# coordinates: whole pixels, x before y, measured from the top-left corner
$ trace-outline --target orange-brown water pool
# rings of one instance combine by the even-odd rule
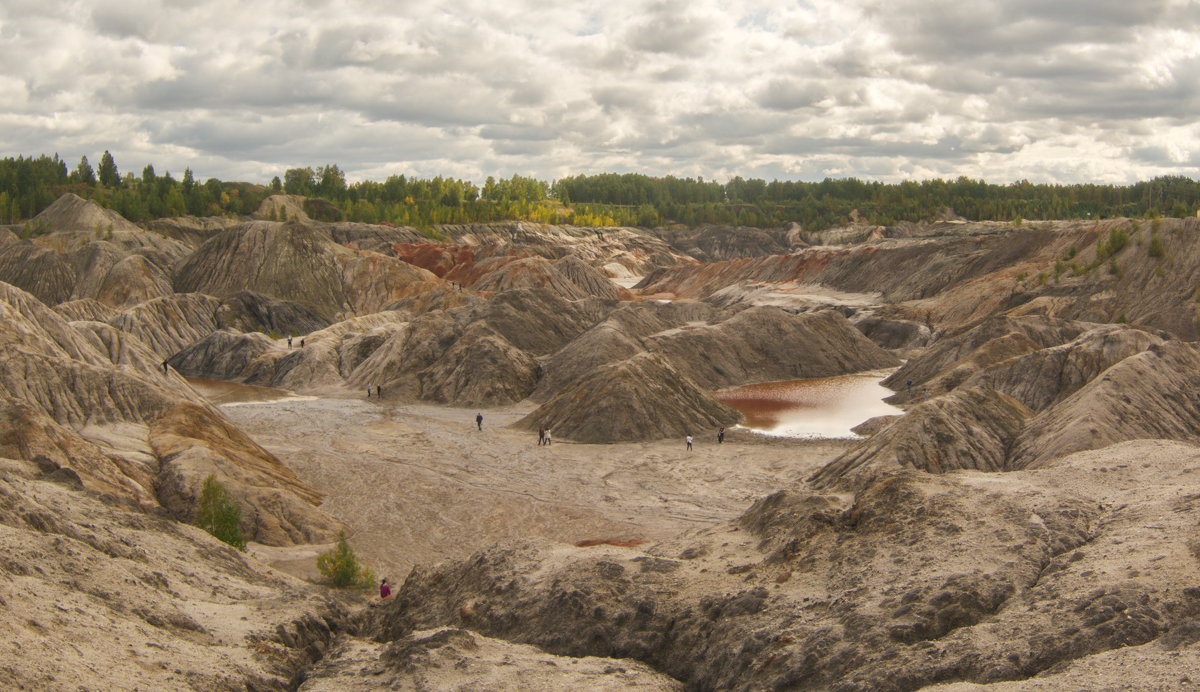
[[[257,386],[231,382],[187,377],[187,381],[193,388],[214,404],[221,405],[236,403],[258,403],[296,397],[294,393],[285,389]]]
[[[714,396],[742,413],[746,419],[743,426],[766,434],[793,437],[832,438],[856,437],[851,428],[874,416],[904,413],[899,409],[881,400],[894,393],[878,383],[884,378],[874,375],[849,375],[836,377],[761,383],[714,392]]]

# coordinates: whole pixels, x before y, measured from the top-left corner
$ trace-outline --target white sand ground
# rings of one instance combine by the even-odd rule
[[[398,405],[354,398],[290,398],[277,401],[227,404],[221,408],[237,425],[295,470],[301,479],[326,494],[324,509],[346,522],[353,531],[351,543],[379,575],[400,581],[413,565],[464,557],[478,549],[508,539],[539,537],[570,543],[592,539],[661,540],[688,529],[709,527],[740,515],[755,499],[801,478],[851,445],[849,440],[800,440],[765,438],[740,430],[729,435],[724,445],[717,445],[714,431],[697,432],[694,451],[688,453],[682,440],[632,444],[586,445],[557,440],[550,447],[538,447],[534,433],[508,428],[534,407],[531,403],[484,411],[483,431],[475,429],[475,410],[425,405]],[[313,577],[315,555],[323,546],[256,550],[276,566],[301,576]]]

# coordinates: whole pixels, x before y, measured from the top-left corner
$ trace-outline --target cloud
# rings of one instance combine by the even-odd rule
[[[123,170],[192,168],[201,177],[268,179],[289,167],[337,162],[353,179],[394,174],[546,177],[612,170],[722,178],[735,175],[810,179],[836,175],[889,179],[922,176],[1124,181],[1163,173],[1200,176],[1200,135],[1193,124],[1200,105],[1200,6],[1190,0],[955,0],[659,1],[614,0],[591,5],[463,0],[455,5],[379,0],[262,0],[251,11],[235,0],[9,1],[0,6],[0,89],[0,143],[6,155],[59,152],[67,161],[112,150]]]

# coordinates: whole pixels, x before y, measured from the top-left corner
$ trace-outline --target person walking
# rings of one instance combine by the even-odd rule
[[[545,432],[545,445],[550,446],[552,441],[551,431],[548,427]]]
[[[372,387],[370,386],[369,385],[366,389],[367,393],[367,398],[370,398],[372,390]]]
[[[287,340],[287,345],[289,349],[293,348],[293,338],[290,334]]]
[[[481,413],[477,413],[475,420],[477,424],[478,430],[482,431],[482,423],[483,417]]]
[[[381,398],[381,385],[376,385],[376,394],[377,398]]]
[[[538,446],[541,446],[545,444],[546,434],[546,429],[544,426],[540,426],[538,432]]]
[[[688,452],[692,451],[693,443],[693,438],[690,434],[685,437],[686,443],[686,448]]]
[[[717,436],[717,440],[719,444],[723,444],[723,442],[725,435],[725,431],[724,427],[721,427],[718,432]]]

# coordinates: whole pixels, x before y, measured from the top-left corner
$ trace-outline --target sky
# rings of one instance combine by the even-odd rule
[[[265,182],[289,168],[338,164],[350,180],[443,175],[473,180],[522,174],[549,180],[580,173],[633,172],[726,180],[736,175],[788,181],[846,177],[890,181],[967,176],[999,183],[1014,181],[1124,183],[1166,174],[1200,178],[1200,0],[815,0],[679,1],[411,0],[3,0],[0,11],[0,156],[59,153],[72,166],[85,154],[94,166],[108,149],[122,171],[139,175],[148,162],[179,177],[187,166],[200,178]]]

